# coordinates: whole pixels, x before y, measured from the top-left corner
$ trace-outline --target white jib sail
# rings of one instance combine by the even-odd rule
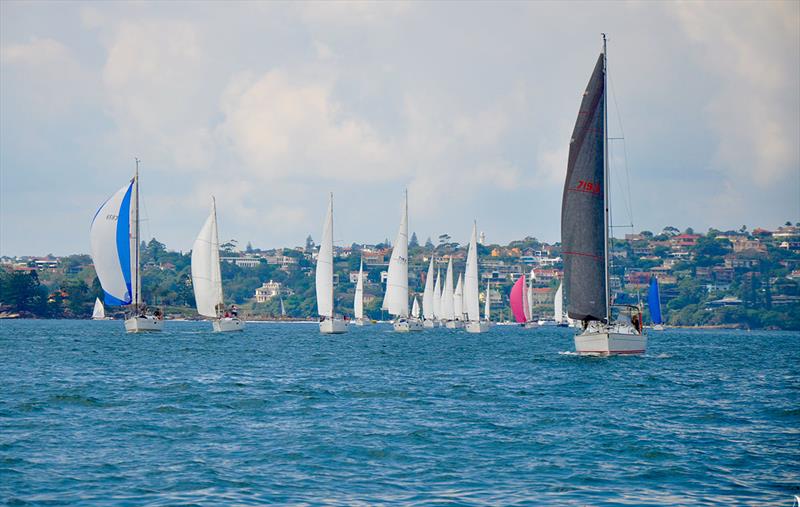
[[[358,278],[355,291],[354,304],[354,314],[355,318],[359,319],[363,319],[363,261],[361,261]]]
[[[105,318],[105,313],[103,305],[99,298],[96,298],[93,311],[92,318],[99,320]]]
[[[530,304],[531,294],[531,287],[525,279],[525,275],[523,272],[523,288],[522,292],[523,300],[523,312],[527,323],[531,320],[531,313],[532,309]]]
[[[460,273],[458,279],[454,292],[454,312],[456,320],[464,320],[464,300],[463,281],[462,276]]]
[[[557,323],[561,323],[563,320],[563,290],[561,282],[554,296],[554,319]]]
[[[433,311],[435,319],[440,319],[442,316],[441,300],[442,296],[441,273],[438,269],[434,285],[433,304]]]
[[[105,293],[105,304],[117,306],[131,304],[133,300],[132,282],[135,274],[132,269],[136,261],[131,248],[132,224],[132,208],[134,180],[132,180],[109,198],[98,210],[92,222],[90,229],[91,255],[97,276]]]
[[[407,194],[404,201],[400,225],[390,260],[388,272],[386,290],[382,308],[397,317],[407,317],[409,312],[408,305],[409,292],[408,281],[408,217]]]
[[[223,306],[223,299],[219,253],[219,244],[215,202],[212,197],[211,211],[192,247],[191,264],[192,281],[198,314],[208,317],[217,318]]]
[[[489,322],[491,315],[491,306],[490,287],[490,283],[491,282],[487,281],[485,296],[484,315],[485,320]]]
[[[435,318],[434,303],[434,275],[433,277],[434,268],[433,264],[434,262],[432,255],[426,277],[422,303],[422,309],[425,320],[432,320]]]
[[[463,292],[463,300],[464,310],[468,317],[468,321],[480,321],[479,289],[478,266],[477,247],[477,231],[476,224],[474,222],[467,254]]]
[[[455,320],[454,299],[453,274],[452,258],[450,258],[448,264],[441,300],[442,313],[441,317],[445,320]]]
[[[333,232],[332,228],[333,212],[333,198],[331,193],[329,205],[324,224],[321,242],[318,254],[316,268],[316,294],[318,310],[318,315],[331,318],[333,317]]]
[[[419,319],[420,315],[420,307],[418,301],[416,297],[414,297],[413,302],[411,313],[412,317]]]

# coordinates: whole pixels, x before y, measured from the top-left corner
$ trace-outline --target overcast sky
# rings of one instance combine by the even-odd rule
[[[301,245],[308,234],[319,240],[328,191],[334,194],[336,243],[378,242],[397,233],[403,189],[409,188],[410,227],[423,240],[448,232],[455,241],[467,242],[473,218],[491,243],[531,236],[553,242],[560,238],[560,205],[569,139],[582,94],[601,47],[600,31],[609,33],[611,137],[626,137],[612,142],[615,222],[629,223],[628,202],[635,229],[774,227],[800,218],[800,2],[596,2],[532,3],[420,2],[226,3],[0,2],[0,255],[88,253],[88,226],[98,206],[132,176],[135,156],[142,160],[143,234],[187,251],[207,215],[212,192],[217,198],[221,237],[264,248]]]

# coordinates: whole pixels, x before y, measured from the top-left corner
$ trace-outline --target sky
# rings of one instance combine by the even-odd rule
[[[800,220],[800,2],[306,2],[0,2],[0,256],[89,253],[89,225],[99,205],[132,177],[135,157],[141,158],[142,232],[177,250],[188,251],[208,213],[212,194],[216,197],[221,238],[263,248],[302,245],[307,235],[320,239],[328,193],[333,191],[335,243],[376,243],[396,236],[405,188],[409,197],[409,229],[422,240],[445,233],[466,244],[474,219],[490,244],[531,236],[554,243],[560,236],[560,207],[570,137],[582,94],[602,46],[601,31],[609,36],[611,191],[615,223],[641,230],[775,227]]]

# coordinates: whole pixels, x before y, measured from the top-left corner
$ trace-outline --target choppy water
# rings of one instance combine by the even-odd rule
[[[564,352],[572,350],[571,330],[497,327],[484,336],[444,330],[398,336],[385,325],[352,329],[348,335],[322,337],[314,324],[251,324],[242,334],[213,335],[209,324],[168,322],[164,334],[126,336],[121,322],[55,321],[1,321],[0,330],[0,496],[7,504],[134,505],[219,504],[386,505],[792,505],[793,495],[800,495],[800,333],[671,330],[652,334],[647,357],[581,358]]]

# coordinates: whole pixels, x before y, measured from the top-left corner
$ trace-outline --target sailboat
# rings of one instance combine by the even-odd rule
[[[487,280],[487,284],[485,293],[484,310],[484,319],[488,325],[491,325],[491,302],[490,285],[490,281]]]
[[[446,328],[453,329],[461,327],[462,323],[456,319],[456,314],[454,305],[455,299],[455,292],[453,284],[453,271],[452,258],[449,258],[441,300],[442,314],[441,318]]]
[[[462,323],[466,320],[464,317],[465,313],[464,304],[464,298],[463,281],[462,276],[460,273],[454,290],[454,308],[455,320]]]
[[[354,300],[354,323],[358,326],[363,326],[366,324],[370,324],[370,320],[364,318],[363,307],[363,281],[364,277],[363,270],[363,259],[360,264],[358,279],[356,286]]]
[[[526,275],[523,273],[513,286],[509,297],[512,313],[516,322],[524,327],[531,328],[530,315],[530,310],[528,298],[529,287],[526,282]]]
[[[652,322],[652,329],[660,331],[664,329],[662,318],[659,286],[657,277],[652,276],[650,282],[648,293],[648,305]]]
[[[279,293],[280,314],[280,319],[285,319],[287,315],[282,297]]]
[[[562,288],[560,283],[554,295],[554,310],[552,318],[544,318],[539,320],[538,323],[541,326],[549,327],[554,326],[560,326],[563,319],[562,311]]]
[[[383,302],[382,309],[387,311],[396,318],[393,322],[394,330],[398,332],[419,331],[423,330],[423,325],[419,318],[409,317],[408,300],[409,296],[408,277],[408,200],[406,191],[400,225],[390,260],[386,285],[386,290]]]
[[[315,280],[318,311],[320,318],[319,324],[320,332],[324,334],[341,334],[347,331],[346,322],[339,316],[335,315],[334,310],[333,263],[333,194],[331,193],[317,259]]]
[[[562,251],[569,317],[581,321],[580,332],[574,336],[576,351],[582,355],[640,354],[645,352],[647,340],[641,329],[641,310],[636,306],[612,306],[609,279],[609,192],[607,117],[607,55],[606,38],[603,34],[603,50],[597,61],[582,100],[570,143],[567,172],[563,194],[561,219]]]
[[[162,331],[164,323],[160,310],[150,314],[142,301],[140,271],[139,194],[139,160],[136,158],[136,169],[133,179],[103,203],[94,216],[90,229],[91,255],[98,278],[104,291],[105,304],[111,306],[129,306],[128,316],[125,320],[125,328],[127,332]]]
[[[434,327],[439,325],[443,325],[442,317],[442,294],[443,288],[441,280],[441,270],[437,268],[437,272],[436,279],[434,285],[433,303],[434,323]]]
[[[422,307],[423,318],[423,328],[435,328],[435,307],[434,302],[435,298],[434,293],[434,278],[433,274],[434,270],[434,258],[431,256],[429,267],[427,272],[423,294]]]
[[[95,304],[93,309],[92,320],[112,320],[111,317],[106,317],[104,307],[99,298],[96,298]]]
[[[416,296],[415,296],[413,300],[413,302],[411,312],[411,316],[416,319],[419,320],[421,315],[421,312],[419,303]]]
[[[191,259],[191,266],[192,282],[198,314],[212,318],[212,328],[214,332],[240,331],[244,329],[244,321],[240,320],[235,313],[235,308],[231,311],[225,310],[222,286],[219,252],[219,243],[215,199],[212,196],[211,211],[193,245]]]
[[[488,320],[481,320],[480,315],[479,288],[477,245],[477,227],[475,222],[474,222],[467,254],[464,283],[463,302],[467,316],[466,331],[470,333],[481,333],[489,330],[489,324]],[[487,287],[486,300],[488,305],[488,285]]]

